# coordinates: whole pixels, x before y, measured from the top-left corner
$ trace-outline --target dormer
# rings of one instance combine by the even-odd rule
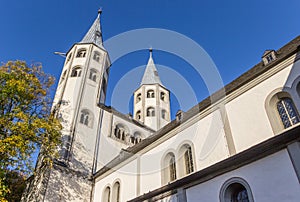
[[[264,65],[267,65],[273,61],[276,60],[277,56],[277,54],[275,50],[266,50],[263,55],[262,58]]]
[[[176,120],[178,121],[182,121],[184,113],[183,111],[179,109],[176,113]]]

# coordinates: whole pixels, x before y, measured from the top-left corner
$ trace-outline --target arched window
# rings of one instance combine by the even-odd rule
[[[223,202],[253,202],[253,198],[250,187],[246,181],[240,178],[233,178],[223,183],[225,184],[221,187],[220,196],[220,201]]]
[[[178,163],[178,172],[180,177],[186,176],[187,175],[195,171],[195,165],[194,161],[192,143],[190,142],[188,143],[184,143],[180,148],[178,151],[178,158],[179,156]]]
[[[169,167],[168,165],[169,171],[169,177],[170,181],[172,181],[176,180],[177,177],[176,172],[176,164],[175,157],[173,154],[169,160]]]
[[[128,136],[128,132],[126,131],[124,126],[120,124],[116,125],[114,132],[115,139],[116,138],[120,140],[125,141],[126,137]]]
[[[61,78],[60,83],[58,84],[60,84],[65,80],[67,72],[67,70],[65,70],[62,75]]]
[[[140,121],[142,117],[141,116],[141,111],[140,110],[136,112],[136,119]]]
[[[102,86],[101,87],[103,91],[104,95],[106,95],[107,86],[107,82],[104,76],[102,79]]]
[[[164,92],[160,92],[160,99],[163,101],[165,101],[165,98],[166,96]]]
[[[130,143],[135,144],[139,143],[142,139],[141,137],[142,137],[140,133],[141,132],[135,132],[133,136],[130,137]]]
[[[154,98],[155,97],[154,90],[148,90],[147,93],[147,98]]]
[[[167,118],[167,111],[163,109],[162,109],[161,113],[161,117],[166,120]]]
[[[299,117],[295,107],[291,98],[285,97],[283,98],[281,98],[277,103],[277,109],[283,125],[285,129],[299,122]]]
[[[90,79],[95,82],[97,82],[97,71],[95,69],[91,69],[90,71],[89,78]]]
[[[67,64],[69,62],[72,56],[72,52],[71,54],[70,52],[67,58]]]
[[[102,202],[110,202],[110,200],[111,192],[110,187],[107,186],[104,190],[102,198]]]
[[[155,109],[153,107],[149,107],[148,109],[147,107],[147,114],[146,112],[147,116],[148,117],[154,117],[155,115]]]
[[[79,49],[76,56],[78,58],[84,58],[86,55],[86,49]]]
[[[113,187],[112,198],[112,202],[120,202],[120,184],[119,182],[115,182],[114,186]]]
[[[176,160],[174,152],[168,152],[162,159],[161,165],[162,167],[161,171],[162,183],[163,185],[168,184],[168,183],[177,179],[177,175]]]
[[[100,53],[97,51],[95,51],[93,57],[94,60],[98,62],[100,61]]]
[[[136,97],[136,103],[140,102],[141,100],[141,93],[138,93]]]
[[[193,172],[194,171],[194,167],[193,158],[191,146],[187,145],[186,147],[186,151],[184,153],[184,157],[185,169],[185,173],[188,174]]]
[[[72,77],[80,77],[81,76],[82,68],[80,67],[75,67],[72,69],[71,76]]]
[[[295,92],[290,88],[285,87],[284,89],[280,88],[276,89],[268,95],[265,102],[265,106],[268,117],[274,134],[278,134],[282,132],[283,129],[290,127],[298,123],[299,123],[300,119],[299,114],[291,96]]]
[[[89,127],[92,127],[93,125],[93,118],[92,114],[89,110],[85,109],[84,108],[81,112],[80,117],[79,123],[80,121],[80,123],[85,125]]]

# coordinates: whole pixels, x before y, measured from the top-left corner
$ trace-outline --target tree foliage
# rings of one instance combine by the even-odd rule
[[[60,141],[61,133],[60,135],[61,126],[51,113],[51,99],[49,95],[49,90],[54,82],[54,78],[44,73],[41,65],[35,64],[29,67],[24,61],[10,61],[0,67],[0,201],[7,199],[9,194],[13,192],[10,187],[11,176],[13,176],[17,173],[21,176],[27,176],[32,173],[33,164],[31,156],[42,147],[41,151],[43,157],[43,162],[51,164],[51,159],[57,154],[56,149]]]

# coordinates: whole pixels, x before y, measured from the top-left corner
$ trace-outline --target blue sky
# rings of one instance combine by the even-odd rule
[[[53,75],[58,79],[63,65],[64,59],[52,53],[56,51],[66,52],[75,43],[80,41],[96,17],[98,8],[103,7],[102,22],[103,39],[106,40],[116,35],[130,30],[144,28],[161,28],[175,31],[192,39],[205,49],[215,63],[224,83],[228,83],[253,66],[261,60],[261,56],[266,49],[277,49],[285,44],[300,34],[300,28],[299,24],[300,14],[299,10],[300,4],[299,0],[280,1],[262,0],[258,1],[230,0],[226,1],[216,0],[205,1],[197,0],[150,0],[146,1],[136,0],[105,0],[101,1],[91,0],[53,0],[49,1],[31,0],[22,1],[10,0],[3,0],[1,5],[0,20],[1,29],[0,36],[0,62],[19,59],[29,62],[42,62],[45,71]],[[189,108],[209,95],[206,87],[201,78],[195,74],[193,68],[183,60],[169,53],[154,50],[154,59],[156,63],[172,68],[186,79],[195,91],[197,101],[192,101]],[[107,104],[111,104],[110,98],[115,84],[128,72],[134,68],[145,65],[148,59],[148,52],[146,50],[136,52],[126,55],[118,60],[112,65],[109,86]],[[172,107],[173,115],[179,107],[176,97],[172,96],[174,103]],[[160,74],[163,82],[167,79],[168,75]],[[127,113],[130,107],[117,110]],[[141,78],[134,78],[139,82]],[[185,111],[188,107],[183,107]]]

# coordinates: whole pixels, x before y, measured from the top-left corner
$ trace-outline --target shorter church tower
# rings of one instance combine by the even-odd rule
[[[147,126],[155,130],[158,130],[170,122],[170,93],[168,89],[163,86],[159,77],[157,69],[156,69],[152,55],[152,49],[149,49],[150,55],[140,86],[134,93],[134,119],[141,122]]]

